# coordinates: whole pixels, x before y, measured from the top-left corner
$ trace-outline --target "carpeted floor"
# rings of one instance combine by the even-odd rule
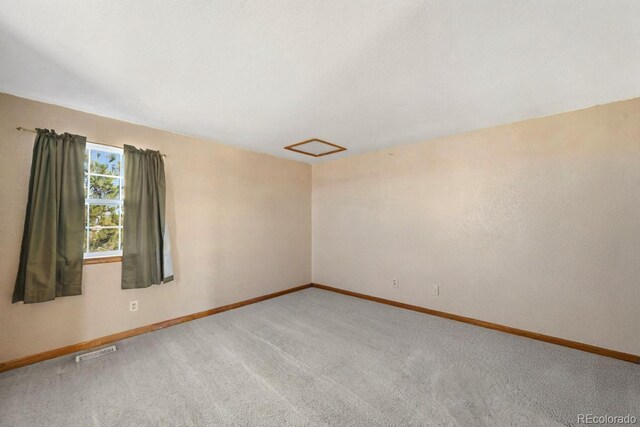
[[[306,290],[119,342],[117,353],[77,364],[68,356],[0,374],[0,426],[36,426],[257,425],[360,425],[475,425],[575,425],[579,413],[640,416],[640,366],[636,365],[316,289]]]

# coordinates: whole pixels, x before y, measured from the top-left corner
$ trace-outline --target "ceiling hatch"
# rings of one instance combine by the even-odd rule
[[[307,155],[314,157],[320,157],[348,150],[346,148],[329,142],[314,138],[284,147],[284,149]]]

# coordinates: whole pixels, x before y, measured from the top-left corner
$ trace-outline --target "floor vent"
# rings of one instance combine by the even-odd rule
[[[110,346],[105,348],[98,350],[86,353],[76,356],[75,360],[76,362],[80,362],[84,361],[105,355],[116,351],[116,346]]]

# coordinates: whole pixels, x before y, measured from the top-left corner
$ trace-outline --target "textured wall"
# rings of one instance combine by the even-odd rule
[[[627,352],[640,355],[640,98],[587,109],[313,165],[313,278],[315,282]],[[432,285],[440,285],[440,296],[431,295]],[[390,281],[397,276],[401,287],[394,289]]]
[[[200,140],[10,96],[0,93],[0,237],[0,362],[8,360],[277,291],[310,282],[311,236],[311,171],[309,165]],[[146,289],[125,291],[120,289],[121,264],[117,263],[84,266],[83,296],[60,298],[52,302],[28,305],[10,303],[17,268],[27,195],[33,134],[16,132],[16,126],[49,128],[85,135],[90,140],[121,146],[126,143],[140,147],[158,149],[167,154],[168,220],[171,228],[176,281]],[[139,312],[128,312],[128,300],[139,301]]]
[[[324,163],[313,166],[313,213],[311,207],[311,173],[308,165],[0,94],[0,234],[0,362],[310,282],[313,257],[313,281],[619,350],[639,354],[640,284],[640,99],[465,134]],[[33,135],[14,131],[18,125],[28,127],[45,126],[86,135],[91,140],[159,149],[169,155],[166,165],[177,281],[143,290],[121,291],[119,286],[120,264],[85,266],[84,295],[36,305],[10,304],[22,229]],[[128,313],[128,300],[139,300],[139,312]],[[440,285],[441,296],[430,295],[432,284]],[[400,279],[399,290],[390,286],[393,277]],[[313,222],[313,254],[311,258],[311,218]]]

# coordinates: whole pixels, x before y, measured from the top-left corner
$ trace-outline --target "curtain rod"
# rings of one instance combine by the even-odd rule
[[[28,129],[20,126],[16,128],[16,129],[21,132],[27,132],[36,133],[37,135],[37,131],[33,129]],[[122,147],[115,146],[113,145],[95,142],[91,141],[86,141],[93,144],[102,145],[110,147],[122,149]],[[164,158],[168,156],[165,154],[161,154]]]

